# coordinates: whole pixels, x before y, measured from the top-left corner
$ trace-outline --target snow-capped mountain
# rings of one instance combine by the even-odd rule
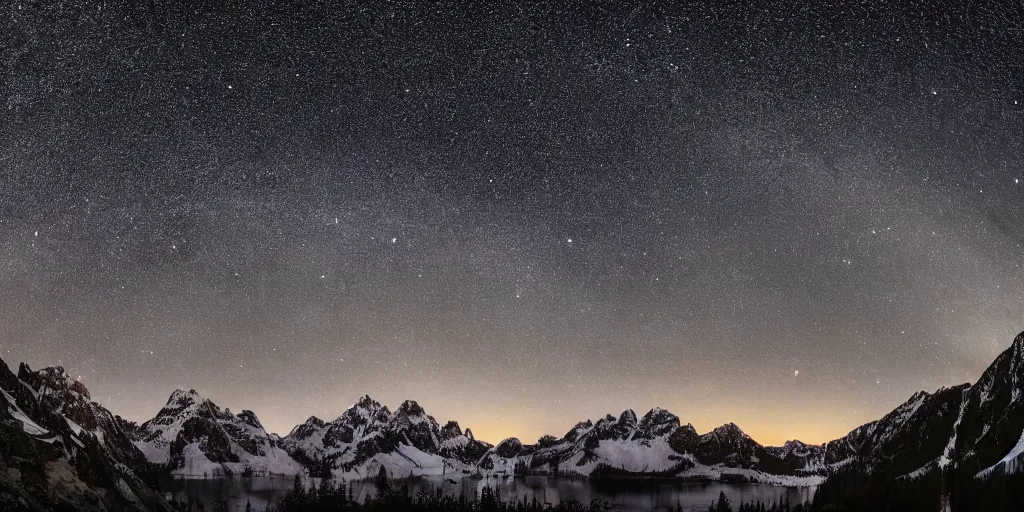
[[[704,435],[698,435],[692,425],[681,425],[677,415],[656,407],[639,419],[632,410],[623,411],[619,416],[609,415],[594,422],[589,420],[576,425],[560,439],[546,435],[533,445],[524,445],[516,438],[506,439],[489,451],[477,464],[482,470],[509,473],[569,474],[596,477],[644,476],[669,476],[699,480],[737,479],[789,484],[819,482],[823,477],[812,474],[802,474],[748,436],[734,424],[723,425]]]
[[[473,435],[472,431],[468,428],[463,432],[456,421],[449,421],[440,431],[439,437],[440,443],[438,453],[444,457],[457,460],[465,464],[476,464],[491,446],[487,443],[477,441]]]
[[[134,447],[123,428],[125,422],[91,400],[88,390],[59,367],[33,371],[23,363],[16,377],[0,359],[0,492],[0,510],[39,510],[152,511],[171,510],[165,500],[151,489],[152,475],[143,454]]]
[[[545,436],[532,445],[511,437],[493,446],[478,442],[452,422],[442,428],[415,403],[405,402],[395,414],[366,397],[335,421],[328,424],[314,418],[294,430],[284,441],[289,451],[310,468],[310,461],[325,461],[329,470],[353,475],[368,474],[368,463],[384,464],[395,475],[439,473],[447,469],[488,473],[552,473],[596,476],[657,475],[699,479],[740,479],[776,483],[812,483],[839,472],[856,471],[883,478],[911,477],[951,466],[981,475],[1016,470],[1024,465],[1024,403],[1020,399],[1024,386],[1024,332],[1007,351],[998,357],[974,386],[968,384],[917,394],[880,419],[857,428],[842,438],[817,446],[793,440],[780,447],[764,447],[731,423],[702,435],[669,412],[656,407],[639,419],[632,410],[578,423],[560,438]]]
[[[194,476],[230,474],[257,474],[292,475],[302,472],[302,467],[283,449],[279,438],[266,432],[253,411],[243,410],[237,416],[227,409],[222,409],[193,390],[186,391],[180,389],[173,392],[165,405],[154,418],[140,425],[133,433],[134,443],[152,463],[162,465],[173,474]]]
[[[1003,352],[987,369],[975,385],[962,391],[961,408],[956,415],[954,434],[939,460],[940,465],[951,463],[961,470],[985,473],[1019,470],[1024,462],[1022,440],[1024,436],[1024,362],[1024,333],[1020,333],[1010,348]]]
[[[881,478],[916,477],[942,469],[984,476],[1000,472],[1018,470],[1024,461],[1024,442],[1024,401],[1021,396],[1024,391],[1024,333],[1020,333],[1007,350],[998,356],[974,385],[967,384],[941,389],[932,394],[920,392],[882,418],[859,427],[842,438],[826,443],[824,464],[832,472],[849,467]]]
[[[11,503],[29,503],[33,509],[45,509],[65,503],[92,502],[95,510],[164,510],[167,504],[147,486],[153,467],[181,475],[256,474],[308,474],[352,479],[375,476],[382,468],[393,477],[432,475],[570,474],[600,478],[647,475],[697,480],[746,480],[785,485],[813,484],[853,473],[879,479],[915,478],[939,471],[981,479],[1022,470],[1024,460],[1024,332],[986,370],[977,382],[916,394],[882,418],[858,427],[842,438],[817,446],[791,440],[781,447],[764,447],[730,422],[702,435],[669,411],[655,407],[639,418],[633,410],[578,423],[560,438],[548,435],[529,445],[510,437],[493,446],[477,439],[453,420],[442,426],[415,401],[404,401],[394,412],[366,395],[331,422],[313,416],[282,438],[266,432],[254,412],[231,413],[193,391],[175,390],[157,416],[139,426],[123,420],[90,400],[88,390],[59,367],[33,371],[23,364],[16,376],[0,363],[0,441],[24,461],[17,472],[0,471],[0,509]]]
[[[797,440],[790,440],[780,447],[764,447],[767,451],[785,463],[788,468],[797,474],[818,474],[824,471],[825,444],[819,445],[809,445]]]
[[[368,396],[364,396],[334,421],[325,422],[314,416],[295,428],[282,440],[285,449],[312,472],[318,474],[355,477],[374,475],[381,466],[396,476],[431,474],[440,474],[470,469],[490,446],[475,439],[468,428],[464,433],[456,422],[450,422],[443,427],[415,401],[404,401],[393,414],[387,408]]]

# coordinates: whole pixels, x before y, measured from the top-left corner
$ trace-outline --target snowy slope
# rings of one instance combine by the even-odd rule
[[[105,458],[125,466],[128,474],[153,462],[178,475],[259,474],[308,474],[349,478],[370,478],[382,469],[394,477],[437,475],[565,474],[595,477],[654,476],[698,480],[756,481],[778,485],[814,484],[841,473],[864,472],[875,478],[918,478],[939,470],[958,471],[960,467],[981,479],[1021,470],[1024,460],[1024,332],[974,383],[915,394],[888,414],[822,446],[790,441],[779,447],[764,447],[730,422],[701,435],[667,410],[655,408],[640,417],[632,410],[578,423],[561,437],[545,436],[530,445],[511,437],[494,446],[480,441],[453,421],[442,426],[415,401],[404,401],[394,412],[366,395],[331,422],[311,417],[282,438],[267,433],[251,410],[236,415],[191,391],[175,390],[157,416],[139,426],[124,421],[89,399],[88,390],[59,367],[34,371],[23,365],[17,377],[0,371],[0,415],[5,421],[1,435],[53,448],[54,460],[82,453],[84,448],[97,444]]]
[[[293,475],[303,471],[302,466],[291,457],[281,445],[281,441],[266,432],[253,412],[246,410],[237,415],[219,407],[193,390],[179,390],[173,392],[157,416],[141,425],[135,433],[135,444],[145,455],[150,462],[166,466],[173,474],[194,476],[230,474]]]
[[[0,460],[0,509],[54,510],[166,511],[171,509],[165,500],[151,489],[149,469],[142,454],[132,446],[118,419],[100,405],[90,401],[88,390],[59,367],[33,371],[27,365],[21,364],[17,377],[0,359],[0,446],[4,455]]]
[[[937,390],[934,394],[919,392],[882,418],[857,428],[848,435],[826,444],[824,458],[826,470],[831,473],[847,467],[855,467],[877,476],[895,478],[916,478],[941,469],[946,471],[964,468],[982,479],[997,473],[1020,471],[1021,437],[1024,430],[1024,402],[1021,398],[1024,390],[1024,332],[1014,339],[1010,347],[996,358],[974,385],[966,384]]]
[[[617,416],[609,415],[597,420],[578,423],[560,439],[546,436],[533,445],[525,445],[513,438],[502,441],[482,458],[478,466],[483,473],[511,474],[515,473],[566,474],[596,477],[648,476],[675,477],[697,480],[719,480],[725,478],[763,482],[779,485],[813,484],[821,482],[824,477],[813,473],[800,473],[769,449],[758,444],[734,424],[725,425],[703,435],[698,435],[691,425],[680,425],[679,418],[664,409],[654,408],[638,420],[631,409]],[[815,449],[804,448],[804,456],[809,457]]]
[[[998,472],[1005,473],[1014,473],[1019,472],[1024,465],[1024,432],[1020,438],[1010,451],[995,464],[977,473],[976,477],[983,478],[988,477]]]
[[[393,414],[386,407],[365,395],[335,420],[326,422],[314,417],[295,427],[281,442],[284,448],[314,474],[353,478],[375,474],[382,467],[394,476],[427,475],[469,472],[475,463],[490,446],[476,440],[468,429],[464,433],[456,422],[450,422],[442,427],[414,401],[404,401]]]

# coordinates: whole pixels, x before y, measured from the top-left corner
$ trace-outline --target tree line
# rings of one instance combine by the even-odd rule
[[[956,512],[991,511],[1019,512],[1024,509],[1024,473],[996,476],[984,479],[956,477],[939,473],[927,474],[915,479],[881,480],[863,472],[851,471],[834,476],[818,487],[813,499],[805,503],[791,504],[785,500],[773,503],[749,502],[734,505],[723,492],[708,507],[708,512],[930,512],[945,510]],[[318,486],[306,488],[297,475],[292,489],[277,503],[259,511],[247,505],[246,512],[343,512],[351,511],[498,512],[595,512],[613,509],[608,501],[594,500],[589,503],[567,501],[556,504],[541,503],[536,500],[503,500],[498,491],[487,485],[474,497],[444,495],[441,491],[411,493],[389,480],[382,467],[374,482],[378,491],[375,496],[359,501],[353,495],[353,489],[343,482],[337,485],[331,479],[322,479]],[[210,508],[201,508],[215,512],[227,512],[227,503],[216,503]],[[178,510],[194,512],[195,508],[178,505]],[[672,510],[682,512],[682,506],[677,504]]]

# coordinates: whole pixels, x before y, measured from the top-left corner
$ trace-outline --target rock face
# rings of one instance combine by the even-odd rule
[[[625,410],[617,416],[609,414],[597,420],[578,423],[560,439],[547,435],[533,445],[523,445],[515,438],[504,440],[486,454],[478,465],[482,468],[509,473],[570,474],[596,477],[641,476],[673,476],[700,480],[737,479],[779,483],[812,483],[823,479],[819,474],[798,471],[804,467],[796,463],[787,464],[781,456],[755,442],[733,423],[699,436],[691,424],[681,425],[677,416],[663,409],[654,408],[638,419],[633,410]]]
[[[1018,470],[1024,461],[1024,399],[1024,333],[1020,333],[1007,350],[997,357],[974,385],[965,384],[939,390],[932,394],[921,391],[881,419],[861,426],[842,438],[826,443],[824,464],[833,471],[846,467],[881,478],[914,477],[943,469],[979,476]]]
[[[406,476],[410,474],[444,474],[473,468],[490,446],[475,439],[468,428],[464,433],[457,423],[451,421],[442,427],[415,401],[404,401],[394,413],[367,395],[334,420],[328,423],[313,417],[295,428],[283,440],[283,445],[293,457],[314,473],[348,477],[373,476],[382,468],[396,476]]]
[[[765,447],[769,452],[783,462],[788,470],[796,474],[816,474],[824,471],[824,465],[825,445],[809,445],[797,440],[790,440],[780,447]]]
[[[968,389],[961,388],[960,410],[956,414],[953,436],[939,460],[939,464],[953,464],[962,471],[976,471],[980,473],[1004,471],[1015,465],[1019,467],[1023,461],[1021,441],[1024,437],[1024,364],[1024,332],[1016,337],[1012,346],[1001,354],[986,370],[976,384]]]
[[[442,426],[415,401],[404,401],[394,412],[366,395],[331,422],[312,416],[282,439],[266,432],[255,413],[245,410],[236,415],[193,391],[175,390],[156,417],[140,425],[121,419],[89,399],[89,390],[58,367],[35,371],[22,364],[17,376],[0,363],[0,510],[46,510],[63,507],[79,510],[167,510],[167,504],[149,488],[154,468],[187,475],[311,473],[316,476],[363,478],[376,476],[382,469],[392,476],[466,474],[569,474],[595,477],[666,476],[697,480],[744,480],[785,485],[811,484],[856,473],[876,479],[913,478],[936,471],[977,478],[1020,471],[1024,462],[1024,333],[984,371],[978,382],[916,394],[881,419],[862,425],[843,437],[819,446],[792,440],[779,447],[763,447],[731,422],[702,435],[667,410],[654,408],[640,417],[632,410],[578,423],[560,438],[548,435],[529,445],[510,437],[493,446],[475,439],[472,432],[452,420]]]
[[[152,490],[153,476],[144,456],[131,442],[123,420],[90,400],[88,390],[59,367],[33,371],[25,364],[20,365],[17,377],[0,359],[0,494],[0,510],[169,511],[170,507],[159,494]]]
[[[302,467],[282,448],[280,439],[267,433],[253,412],[245,410],[236,415],[199,395],[195,390],[179,390],[173,392],[165,405],[154,418],[144,423],[133,431],[134,443],[152,463],[157,464],[174,474],[196,476],[210,476],[230,474],[253,475],[293,475],[302,471]]]
[[[631,410],[578,424],[560,439],[547,436],[536,443],[512,451],[503,443],[487,453],[479,466],[505,471],[533,471],[543,473],[575,473],[587,475],[668,474],[686,478],[728,479],[739,478],[776,483],[810,483],[840,472],[856,471],[882,480],[918,476],[945,468],[977,477],[1020,471],[1024,468],[1024,332],[989,367],[974,386],[967,384],[941,389],[934,393],[920,392],[882,418],[859,427],[843,437],[820,446],[791,441],[780,447],[763,447],[731,423],[700,436],[691,425],[680,425],[677,417],[661,409],[653,409],[638,421]]]
[[[1024,333],[985,372],[977,384],[943,388],[932,394],[919,392],[884,417],[855,429],[844,437],[819,446],[791,440],[781,447],[763,447],[731,422],[702,435],[668,411],[656,407],[640,417],[632,410],[578,423],[560,438],[545,436],[530,445],[512,437],[492,446],[477,441],[453,421],[441,428],[416,402],[405,402],[394,413],[366,396],[332,423],[313,418],[295,428],[282,442],[288,451],[308,469],[354,476],[374,473],[382,466],[395,475],[464,472],[571,474],[596,476],[659,475],[701,480],[749,480],[780,484],[816,483],[840,471],[859,471],[886,478],[920,474],[951,465],[980,474],[1013,470],[1024,465],[1024,400],[1020,399],[1024,387]]]

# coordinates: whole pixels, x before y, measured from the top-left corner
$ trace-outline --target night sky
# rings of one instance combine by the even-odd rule
[[[130,420],[150,419],[176,387],[193,388],[225,407],[254,410],[269,430],[283,434],[312,414],[331,420],[365,393],[393,408],[414,398],[441,422],[454,418],[485,441],[564,434],[578,420],[660,405],[703,432],[731,420],[763,444],[827,441],[882,415],[918,391],[973,381],[1024,326],[1024,5],[923,3],[828,5],[824,2],[781,2],[757,9],[727,2],[639,7],[621,2],[584,2],[566,6],[405,2],[330,3],[224,2],[198,10],[171,2],[12,2],[0,14],[0,355],[8,364],[63,365],[88,386],[94,399]]]

